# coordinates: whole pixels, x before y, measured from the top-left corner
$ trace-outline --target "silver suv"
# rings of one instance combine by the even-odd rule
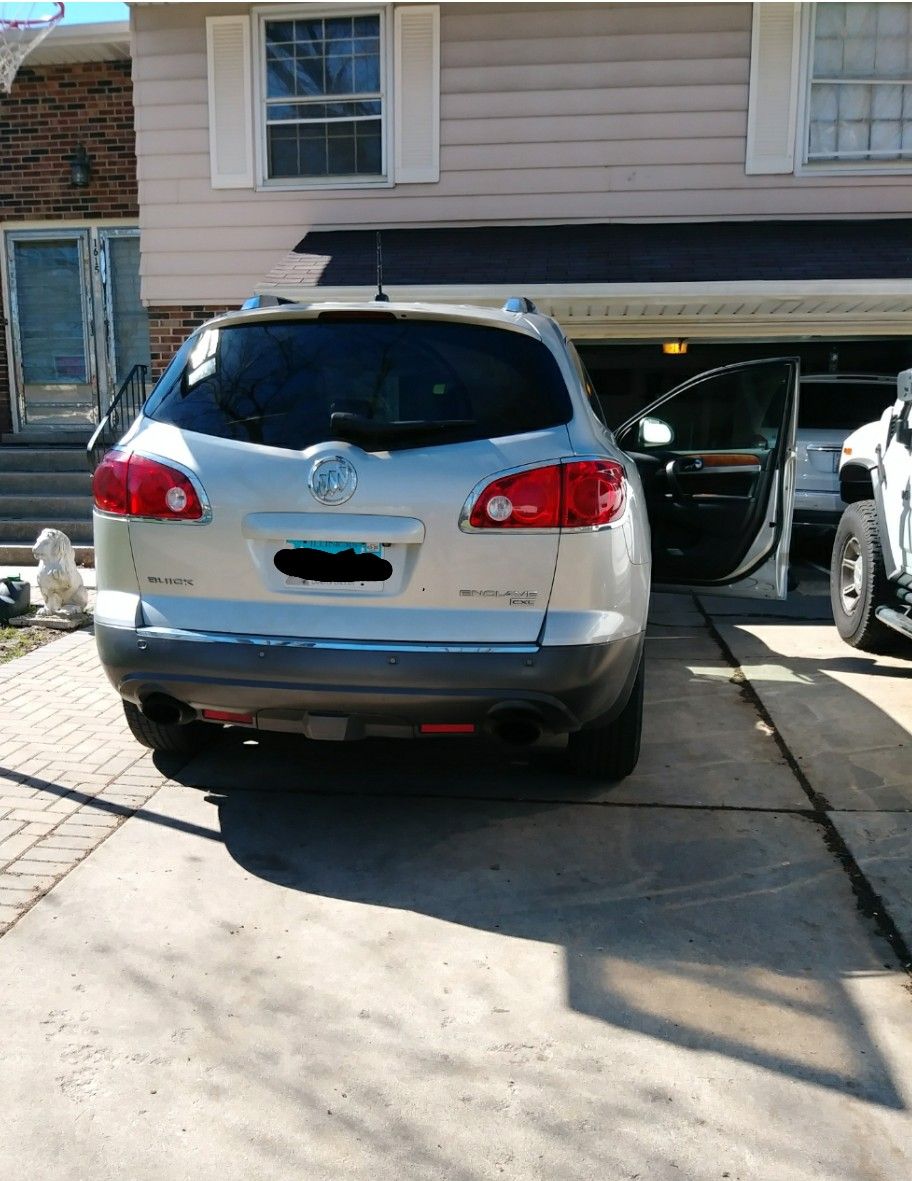
[[[386,303],[255,308],[221,316],[192,334],[164,373],[135,424],[94,473],[98,649],[136,738],[156,750],[192,750],[210,724],[296,732],[316,740],[491,734],[508,742],[532,744],[545,735],[568,735],[569,754],[580,771],[615,780],[628,775],[637,762],[643,704],[643,653],[651,569],[657,581],[774,596],[784,594],[794,465],[796,360],[751,362],[694,378],[611,435],[579,358],[560,327],[524,300],[510,300],[502,310]]]
[[[838,470],[843,443],[848,434],[878,415],[894,401],[896,389],[896,376],[872,374],[803,374],[801,378],[797,444],[797,474],[794,519],[797,526],[835,529],[846,506],[841,496]]]

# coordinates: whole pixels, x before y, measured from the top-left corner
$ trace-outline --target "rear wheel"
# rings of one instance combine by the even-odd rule
[[[831,605],[837,629],[842,639],[852,646],[871,653],[889,652],[895,645],[894,633],[876,619],[876,608],[890,601],[891,592],[884,565],[874,500],[863,500],[850,505],[844,512],[838,527],[832,555],[830,582]]]
[[[630,775],[636,767],[640,751],[644,697],[644,678],[645,656],[641,655],[639,667],[630,697],[622,712],[611,723],[577,731],[569,735],[568,751],[573,767],[580,775],[612,781],[619,781]]]
[[[122,701],[124,713],[129,729],[138,742],[154,751],[179,754],[193,754],[202,748],[211,737],[210,732],[212,728],[201,722],[192,722],[185,724],[162,724],[154,722],[144,716],[138,707],[130,701]]]

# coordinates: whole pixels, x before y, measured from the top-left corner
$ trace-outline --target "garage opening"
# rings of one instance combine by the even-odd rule
[[[799,356],[803,376],[831,374],[884,375],[894,378],[899,371],[912,366],[912,337],[822,339],[813,341],[782,340],[760,341],[689,341],[686,354],[665,355],[661,341],[646,343],[623,341],[576,341],[576,346],[591,376],[609,424],[615,427],[670,389],[700,372],[743,361],[773,356]],[[806,391],[799,413],[801,426],[845,430],[846,435],[862,423],[878,417],[883,408],[882,396],[877,390],[858,385],[860,404],[855,405],[843,397],[834,397],[831,392],[818,396]]]

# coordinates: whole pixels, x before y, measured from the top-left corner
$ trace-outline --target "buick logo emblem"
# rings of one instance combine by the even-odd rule
[[[357,474],[351,463],[340,455],[321,459],[316,462],[309,477],[308,486],[315,499],[326,505],[340,505],[349,500],[355,492],[357,485]]]

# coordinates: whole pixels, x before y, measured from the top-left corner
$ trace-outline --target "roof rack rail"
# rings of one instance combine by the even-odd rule
[[[538,314],[538,310],[534,302],[526,297],[518,296],[514,296],[507,299],[503,306],[502,310],[509,313],[520,314]]]
[[[245,300],[241,306],[241,310],[254,310],[259,308],[279,306],[294,303],[295,301],[279,296],[268,294],[261,294],[257,293]]]

